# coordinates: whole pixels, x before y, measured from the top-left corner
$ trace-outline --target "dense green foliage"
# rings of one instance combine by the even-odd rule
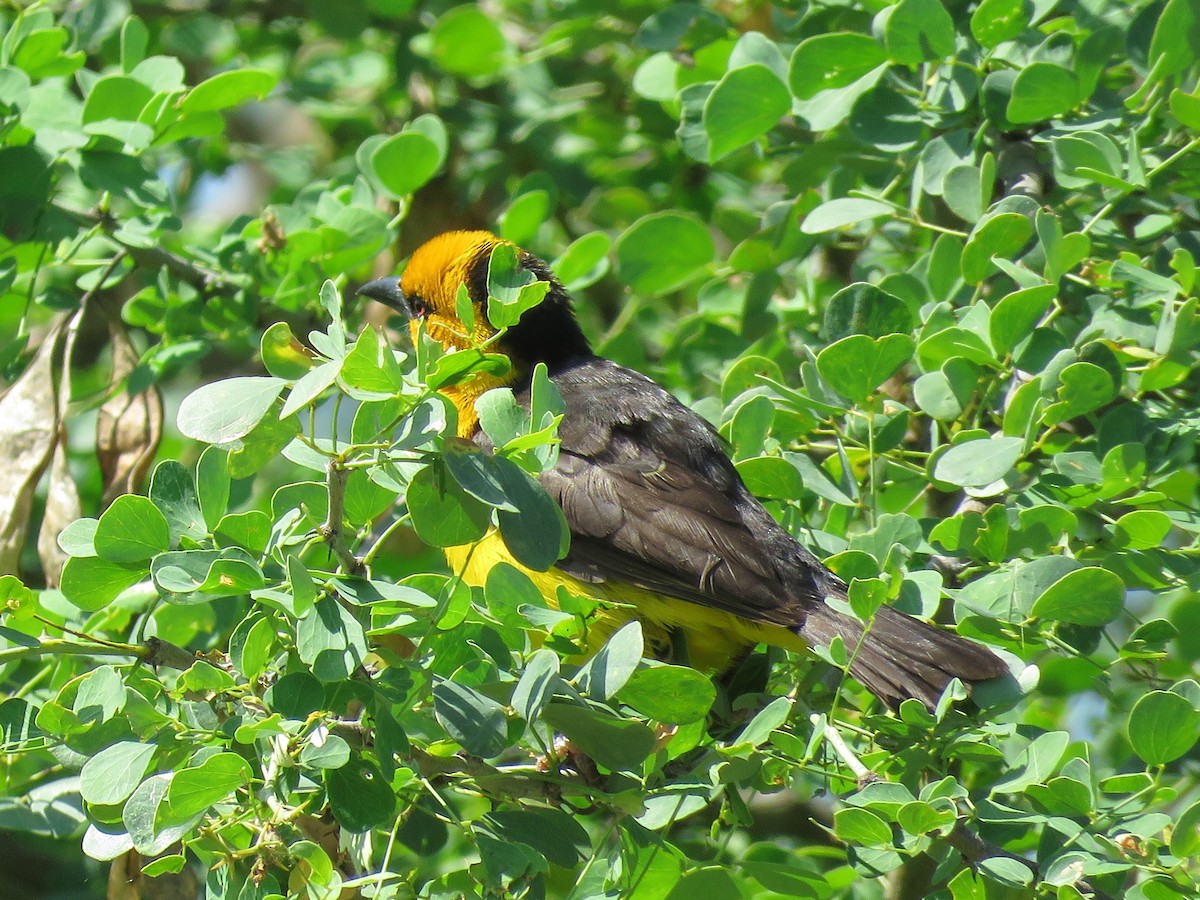
[[[1200,10],[1194,0],[834,0],[744,4],[311,2],[143,3],[11,4],[0,11],[0,475],[1,827],[10,846],[46,852],[33,836],[61,839],[57,889],[78,890],[91,861],[142,859],[144,877],[201,877],[217,898],[377,896],[975,898],[1108,896],[1162,900],[1200,893],[1198,458],[1200,194]],[[539,373],[530,412],[495,390],[479,402],[495,456],[465,451],[438,388],[507,364],[487,347],[450,354],[370,325],[349,291],[441,229],[488,226],[553,263],[600,352],[650,374],[719,426],[750,489],[851,585],[850,608],[865,619],[883,602],[947,622],[1004,653],[1015,681],[930,713],[913,700],[892,715],[838,672],[851,648],[832,646],[803,659],[765,650],[722,678],[645,658],[639,626],[626,626],[589,662],[579,657],[594,600],[563,596],[556,610],[510,565],[473,590],[442,568],[436,547],[472,542],[496,526],[519,561],[543,569],[566,548],[561,515],[533,478],[553,460],[558,397]],[[490,321],[503,326],[535,299],[500,253],[493,262]]]

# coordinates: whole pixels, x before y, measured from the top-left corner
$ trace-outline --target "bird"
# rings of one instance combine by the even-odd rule
[[[1008,675],[1006,663],[984,646],[883,604],[867,623],[825,601],[847,599],[847,585],[779,524],[743,482],[712,425],[647,376],[595,354],[575,316],[573,299],[543,260],[514,246],[519,267],[549,285],[543,299],[498,336],[486,317],[489,261],[497,245],[510,243],[487,231],[466,230],[441,233],[415,249],[401,275],[372,280],[357,291],[406,316],[414,341],[422,330],[449,350],[491,339],[512,363],[508,374],[481,373],[443,390],[458,410],[457,437],[492,450],[473,404],[488,389],[509,386],[518,402],[528,408],[533,369],[542,363],[564,402],[557,459],[538,479],[563,512],[570,534],[569,551],[545,573],[518,564],[494,528],[477,545],[445,548],[448,565],[469,584],[483,586],[493,565],[505,560],[526,573],[552,607],[561,588],[602,602],[588,633],[592,651],[633,617],[641,622],[647,646],[665,656],[682,645],[687,664],[712,674],[727,671],[760,642],[800,653],[842,639],[849,659],[848,673],[891,709],[911,697],[933,710],[947,685],[956,677],[967,686]],[[460,320],[459,294],[464,285],[474,309],[474,334]]]

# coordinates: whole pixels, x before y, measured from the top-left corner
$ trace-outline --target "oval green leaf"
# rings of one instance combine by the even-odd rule
[[[709,161],[715,161],[756,140],[768,132],[791,109],[791,95],[777,75],[764,65],[753,64],[727,72],[708,96],[703,109],[703,125],[709,136]]]
[[[231,378],[205,385],[188,395],[180,405],[177,421],[181,432],[188,437],[211,444],[229,443],[245,436],[261,421],[286,385],[283,379],[272,377],[251,376]]]
[[[1035,601],[1030,614],[1035,617],[1086,626],[1102,626],[1116,618],[1124,607],[1125,586],[1118,575],[1105,569],[1089,566],[1072,571],[1054,583]]]
[[[1196,710],[1189,701],[1180,695],[1169,691],[1153,691],[1139,698],[1129,715],[1128,734],[1133,751],[1148,765],[1161,765],[1179,758],[1189,751],[1200,738],[1200,711]]]
[[[663,212],[645,216],[633,224],[618,240],[615,249],[618,273],[622,281],[637,292],[650,295],[660,294],[676,289],[699,275],[715,258],[715,245],[708,229],[696,216],[677,212]]]
[[[933,474],[936,480],[963,487],[982,487],[1000,480],[1015,464],[1024,453],[1024,440],[1016,437],[995,437],[997,438],[969,441],[953,446],[936,461]]]

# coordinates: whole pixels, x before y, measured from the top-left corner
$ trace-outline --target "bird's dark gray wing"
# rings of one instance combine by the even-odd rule
[[[557,465],[542,476],[542,484],[562,507],[571,532],[571,551],[558,567],[584,580],[624,582],[757,620],[796,628],[803,624],[807,611],[827,593],[839,590],[840,582],[794,541],[746,490],[711,426],[646,377],[605,360],[591,357],[557,372],[553,379],[567,406],[559,431],[561,443]]]

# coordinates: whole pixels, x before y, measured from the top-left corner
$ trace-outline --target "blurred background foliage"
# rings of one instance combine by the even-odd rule
[[[1197,517],[1197,309],[1200,10],[1190,0],[868,0],[675,4],[640,2],[101,2],[8,3],[0,12],[0,567],[9,612],[0,631],[5,749],[0,892],[9,897],[155,896],[152,880],[123,887],[140,863],[122,853],[114,876],[78,850],[87,821],[114,822],[99,793],[82,797],[78,769],[120,737],[57,731],[47,703],[69,704],[108,642],[153,635],[230,665],[236,685],[194,676],[179,688],[263,703],[262,668],[245,662],[245,640],[262,613],[245,594],[189,605],[158,603],[159,581],[109,594],[94,570],[58,587],[66,560],[98,558],[89,538],[56,539],[73,519],[100,516],[121,494],[143,492],[155,461],[180,460],[205,488],[229,479],[225,538],[271,560],[259,519],[281,521],[275,489],[317,478],[284,449],[296,432],[263,426],[205,460],[175,424],[182,397],[199,384],[262,372],[287,362],[290,338],[327,325],[337,305],[319,300],[325,278],[344,290],[394,270],[421,241],[448,228],[491,228],[553,263],[599,352],[650,374],[720,427],[750,487],[846,579],[859,578],[863,609],[886,598],[916,614],[946,616],[1041,672],[1037,691],[977,729],[956,715],[885,717],[851,686],[835,692],[827,663],[757,656],[772,672],[723,685],[709,734],[689,723],[681,743],[645,753],[575,832],[523,805],[407,783],[395,817],[338,847],[307,832],[303,850],[229,856],[212,896],[329,895],[388,856],[404,880],[360,886],[381,895],[860,897],[1196,896],[1200,842]],[[439,570],[441,555],[399,527],[373,567],[386,580]],[[504,633],[513,658],[487,675],[450,653],[430,670],[504,693],[529,659],[527,639]],[[426,689],[405,694],[425,750],[481,740],[445,728]],[[886,783],[855,792],[853,763],[821,740],[831,720]],[[332,374],[306,401],[312,437],[334,422]],[[359,812],[327,773],[317,778],[343,826]],[[146,671],[115,660],[103,675],[152,694]],[[379,511],[364,501],[347,520],[365,540]],[[465,621],[481,635],[495,609],[478,595]],[[953,809],[987,840],[983,850],[954,836]],[[89,637],[91,655],[61,649],[64,626]],[[222,857],[208,834],[191,847],[206,863]],[[299,768],[343,771],[310,752]],[[386,324],[378,308],[351,323]]]

